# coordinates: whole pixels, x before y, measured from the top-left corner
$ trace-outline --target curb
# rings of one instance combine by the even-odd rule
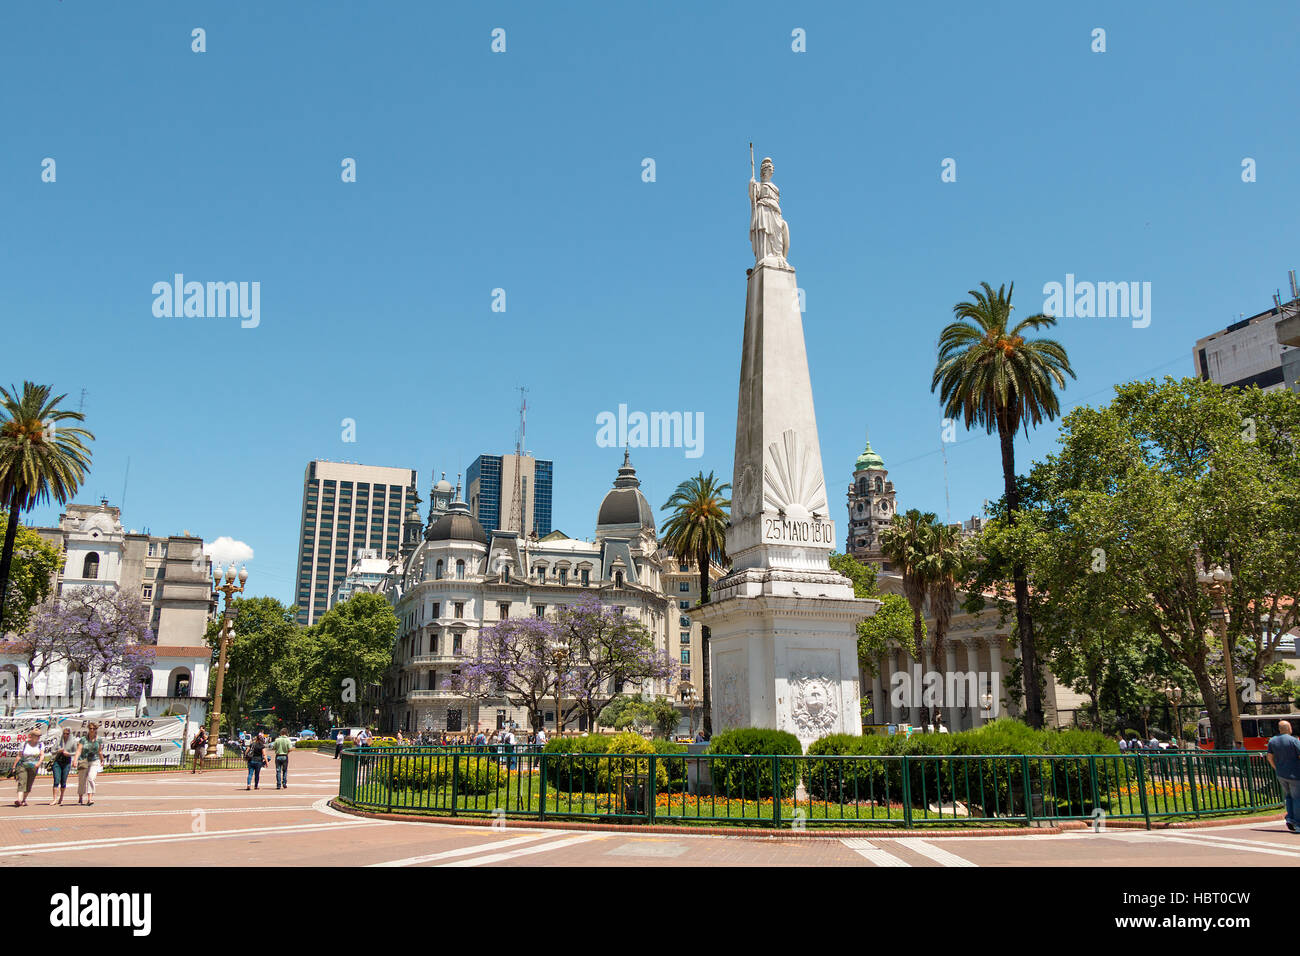
[[[836,830],[818,828],[799,831],[748,826],[736,828],[678,825],[611,824],[561,821],[510,820],[507,828],[654,834],[674,834],[705,835],[729,838],[780,838],[797,840],[818,839],[839,839],[864,836],[930,838],[985,836],[1007,836],[1030,837],[1065,833],[1065,826],[1041,827],[980,827],[967,830],[945,829],[904,829],[860,828]],[[479,818],[402,814],[363,810],[340,802],[336,797],[327,802],[332,809],[355,816],[392,822],[423,823],[491,828],[495,821],[491,818]]]

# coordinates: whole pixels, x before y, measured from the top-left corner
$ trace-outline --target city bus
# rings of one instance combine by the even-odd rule
[[[1278,733],[1278,723],[1283,720],[1290,721],[1294,730],[1300,731],[1300,714],[1290,713],[1276,713],[1259,715],[1244,715],[1240,717],[1244,748],[1248,751],[1265,751],[1268,740]],[[1213,732],[1208,717],[1202,717],[1197,723],[1197,746],[1203,750],[1214,750]]]

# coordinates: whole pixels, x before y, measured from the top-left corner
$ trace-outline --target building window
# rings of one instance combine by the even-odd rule
[[[580,570],[581,584],[585,586],[589,585],[590,572],[589,569],[584,568]]]
[[[436,563],[435,568],[435,579],[442,579],[443,575],[443,569],[444,563],[440,558]]]
[[[689,617],[683,615],[679,617],[679,626],[687,628],[691,627],[691,621]]]
[[[498,605],[498,613],[500,619],[504,620],[509,618],[510,602],[500,602]]]
[[[99,555],[94,552],[87,554],[83,562],[82,579],[97,579],[99,568]]]
[[[441,616],[440,607],[440,602],[435,602],[432,604],[431,617],[432,619],[436,619]]]
[[[679,601],[679,609],[686,610],[690,608],[690,601]]]
[[[567,569],[562,569],[558,570],[559,580],[561,585],[567,585]]]
[[[684,645],[690,644],[691,640],[691,635],[689,631],[681,631],[680,634],[680,643]]]
[[[623,571],[616,571],[614,576],[615,580],[615,586],[621,588],[624,582]]]
[[[682,668],[680,672],[680,680],[684,682],[691,680],[691,672],[689,668]]]
[[[679,585],[679,593],[690,593],[690,584],[687,582],[680,582]]]
[[[536,616],[539,618],[545,618],[546,604],[540,604],[536,606]]]
[[[689,571],[689,565],[685,563],[681,563],[679,566],[679,571],[684,573]]]
[[[462,728],[462,711],[459,709],[451,709],[447,710],[446,725],[447,732],[459,732]]]
[[[460,619],[464,617],[464,602],[455,602],[455,618]]]
[[[690,650],[687,648],[682,648],[680,652],[682,664],[690,664]]]
[[[463,580],[465,576],[465,562],[462,560],[458,560],[456,564],[456,575],[457,579]]]
[[[155,556],[156,546],[155,542],[150,541],[148,545],[147,555],[151,557]]]
[[[463,634],[458,633],[453,635],[453,655],[460,656],[463,652]]]
[[[153,596],[153,585],[144,585],[142,588],[142,596],[144,600],[151,601]]]

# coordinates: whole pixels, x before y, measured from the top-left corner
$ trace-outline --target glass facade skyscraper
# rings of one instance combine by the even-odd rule
[[[553,462],[525,456],[481,455],[471,463],[466,473],[467,483],[466,499],[471,511],[486,531],[504,529],[509,524],[516,470],[520,472],[520,484],[525,506],[523,510],[524,533],[535,531],[540,538],[552,532]]]

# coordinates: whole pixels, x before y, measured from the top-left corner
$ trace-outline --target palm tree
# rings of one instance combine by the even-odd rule
[[[20,510],[27,510],[52,497],[60,504],[66,504],[84,480],[91,456],[82,440],[93,440],[94,436],[83,428],[60,426],[63,421],[85,421],[82,413],[58,408],[66,395],[50,398],[51,387],[24,381],[21,396],[16,387],[0,388],[0,461],[0,505],[8,508],[8,519],[0,560],[0,634],[3,634],[4,612]]]
[[[922,513],[916,509],[911,509],[904,514],[895,514],[892,523],[881,531],[879,538],[882,555],[896,568],[902,579],[903,593],[913,611],[913,645],[925,668],[929,669],[925,651],[925,628],[923,614],[925,601],[931,586],[934,567],[931,558],[934,529],[937,519],[933,513]]]
[[[1056,391],[1065,387],[1065,376],[1075,377],[1063,345],[1053,339],[1026,340],[1025,333],[1055,326],[1056,318],[1036,313],[1009,327],[1013,285],[995,290],[985,281],[981,290],[970,290],[971,300],[957,303],[952,310],[958,320],[946,326],[940,335],[931,391],[939,390],[946,417],[961,418],[967,430],[978,423],[990,434],[996,429],[1000,440],[1008,521],[1013,522],[1020,507],[1014,460],[1014,441],[1016,432],[1055,418],[1061,409]],[[1027,722],[1041,729],[1043,717],[1032,621],[1030,617],[1027,578],[1023,563],[1013,566],[1018,633],[1024,672]]]
[[[928,598],[934,623],[932,648],[934,670],[939,671],[946,635],[950,625],[958,587],[965,577],[968,566],[968,551],[957,530],[951,526],[935,523],[930,538],[930,552],[928,556]],[[954,702],[949,701],[950,708]]]
[[[695,564],[699,572],[701,605],[709,602],[710,566],[714,562],[724,566],[728,563],[725,545],[725,533],[729,522],[728,509],[732,501],[724,496],[731,488],[731,484],[717,482],[712,471],[706,477],[701,470],[698,475],[681,483],[660,510],[673,510],[673,514],[664,527],[663,545],[679,562]],[[702,728],[705,735],[712,736],[711,709],[710,628],[702,626]]]

